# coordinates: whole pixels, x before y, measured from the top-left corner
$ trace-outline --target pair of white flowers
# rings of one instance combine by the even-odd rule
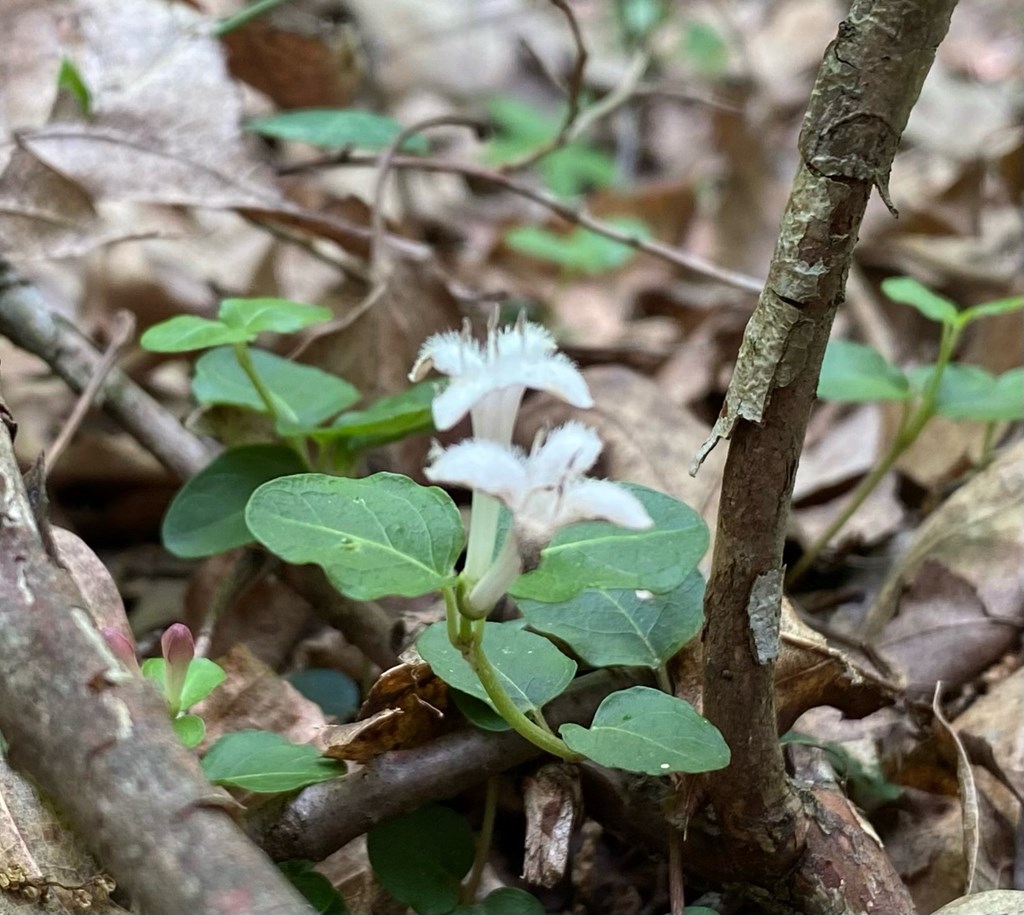
[[[581,374],[569,359],[556,351],[555,341],[545,329],[520,319],[514,327],[498,329],[493,321],[483,344],[473,338],[469,329],[433,335],[423,345],[409,378],[420,381],[432,369],[451,377],[448,387],[433,400],[432,413],[438,430],[451,429],[469,412],[475,437],[444,450],[436,449],[425,472],[428,480],[464,486],[474,491],[464,574],[469,583],[469,609],[475,616],[485,617],[523,569],[536,566],[540,552],[563,526],[583,520],[606,520],[631,529],[646,529],[654,524],[643,505],[630,492],[612,482],[585,478],[603,447],[597,434],[585,425],[572,421],[537,439],[528,455],[510,444],[519,407],[526,389],[546,391],[579,408],[593,407],[593,400]],[[513,523],[500,551],[496,554],[501,500],[510,509]]]

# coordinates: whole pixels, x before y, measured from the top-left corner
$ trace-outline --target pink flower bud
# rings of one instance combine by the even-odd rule
[[[115,656],[129,671],[138,674],[140,670],[133,641],[120,629],[113,627],[103,627],[100,632]]]
[[[189,666],[194,656],[194,640],[188,627],[176,622],[168,628],[161,638],[161,648],[166,663],[165,684],[165,695],[172,715],[176,715],[180,709],[180,703],[182,691]]]

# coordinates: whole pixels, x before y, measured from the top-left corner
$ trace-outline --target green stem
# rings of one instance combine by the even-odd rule
[[[459,628],[460,617],[454,589],[450,587],[443,587],[442,592],[445,602],[447,633],[451,644],[455,647],[460,648],[461,644]]]
[[[484,628],[483,621],[474,627],[467,657],[495,709],[516,732],[542,750],[569,762],[579,761],[582,757],[572,752],[563,741],[528,718],[515,704],[500,682],[497,672],[484,653],[482,644]]]
[[[655,673],[657,684],[660,690],[670,695],[673,695],[672,685],[668,674],[666,665],[662,664],[656,668]]]
[[[286,0],[256,0],[258,1],[244,8],[237,13],[222,20],[213,28],[212,33],[215,37],[222,37],[230,32],[243,26],[252,20],[266,13],[283,4]]]
[[[482,823],[477,838],[473,863],[466,883],[460,892],[461,902],[470,906],[475,900],[480,886],[482,876],[491,848],[496,817],[498,793],[498,779],[493,776],[487,780]]]
[[[855,489],[844,509],[806,551],[787,576],[786,585],[791,587],[806,573],[826,546],[844,526],[870,495],[892,467],[917,438],[935,412],[935,405],[943,374],[952,356],[962,328],[944,323],[935,368],[921,393],[920,401],[913,413],[904,412],[899,429],[891,445],[880,461]]]
[[[252,384],[275,424],[279,417],[269,391],[256,371],[250,352],[245,343],[235,343],[233,347],[236,358],[239,364]]]

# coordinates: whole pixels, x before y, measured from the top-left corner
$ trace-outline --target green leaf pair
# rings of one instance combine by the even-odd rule
[[[216,321],[193,315],[179,315],[152,327],[144,333],[140,341],[142,347],[155,352],[184,352],[232,344],[252,342],[261,332],[292,333],[311,325],[329,320],[332,314],[329,309],[278,298],[230,298],[222,301]]]
[[[907,373],[888,363],[877,351],[866,345],[837,339],[829,344],[823,361],[817,395],[824,399],[846,402],[905,401],[925,390],[937,369],[935,365],[921,366]],[[934,411],[951,419],[969,419],[985,421],[1024,419],[1024,369],[1016,368],[997,376],[975,365],[949,364],[944,367],[934,402]]]
[[[357,480],[308,473],[265,482],[251,495],[244,521],[254,536],[274,553],[289,562],[320,564],[337,589],[354,599],[375,599],[387,595],[417,596],[455,584],[454,564],[466,541],[460,514],[449,496],[437,487],[421,487],[404,476],[384,473]],[[563,528],[543,551],[540,568],[518,579],[512,589],[513,596],[550,601],[565,600],[588,588],[642,588],[662,594],[680,585],[706,550],[708,539],[707,527],[692,509],[664,494],[638,486],[628,486],[648,510],[656,525],[648,531],[631,531],[606,522],[587,522]]]

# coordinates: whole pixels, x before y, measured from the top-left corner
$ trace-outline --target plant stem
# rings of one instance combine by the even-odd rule
[[[271,418],[276,422],[279,418],[278,414],[270,393],[256,371],[250,352],[245,343],[235,343],[233,347],[236,359],[255,389]]]
[[[658,688],[669,695],[673,695],[673,691],[666,664],[660,664],[655,670],[655,675]]]
[[[450,643],[456,647],[460,647],[459,617],[460,617],[456,598],[453,587],[443,587],[442,592],[445,603],[447,631]]]
[[[950,360],[962,328],[944,323],[935,368],[922,391],[917,409],[910,413],[905,412],[894,440],[881,460],[855,489],[845,507],[822,534],[811,544],[787,576],[786,583],[790,588],[803,577],[822,551],[856,512],[906,450],[912,445],[935,412],[935,405],[944,371]]]
[[[497,672],[483,651],[483,640],[484,626],[483,621],[473,626],[472,639],[466,656],[496,710],[516,732],[539,748],[568,762],[580,761],[581,757],[571,751],[563,741],[531,720],[518,708],[502,685]]]
[[[475,900],[478,893],[483,872],[491,847],[496,816],[498,793],[498,779],[493,776],[487,780],[482,823],[477,838],[473,863],[467,880],[460,894],[462,903],[471,905]]]

